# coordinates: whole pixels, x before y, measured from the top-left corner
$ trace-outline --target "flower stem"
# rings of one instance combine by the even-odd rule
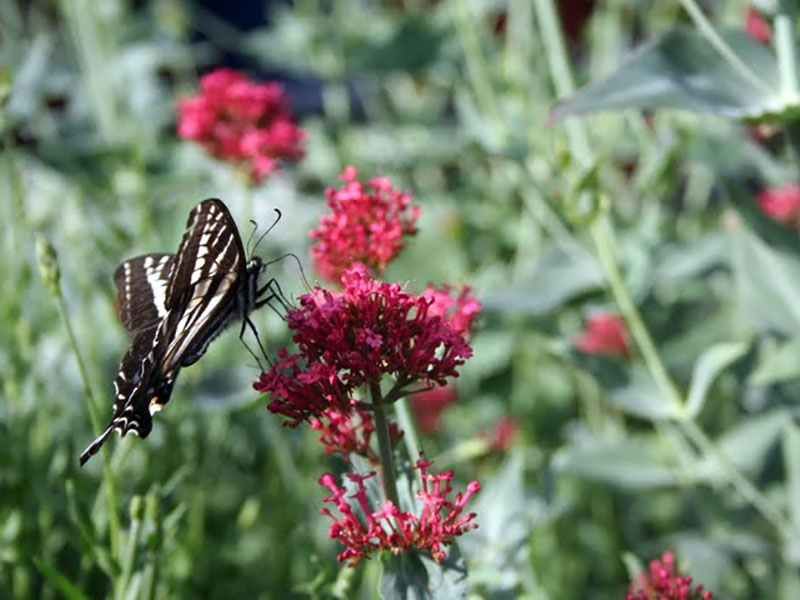
[[[78,366],[79,372],[84,388],[85,403],[87,407],[95,434],[99,435],[102,431],[101,423],[91,386],[89,375],[73,329],[63,296],[59,288],[56,294],[56,300],[60,316],[63,323]],[[119,535],[121,528],[117,507],[117,498],[115,485],[110,466],[110,451],[106,445],[102,448],[103,458],[103,476],[106,488],[109,520],[109,532],[112,556],[116,559],[120,558]]]
[[[369,387],[374,410],[375,425],[378,439],[379,453],[382,470],[384,491],[387,499],[393,502],[395,506],[399,508],[399,498],[397,490],[392,448],[386,412],[386,406],[383,402],[379,383],[371,383]]]

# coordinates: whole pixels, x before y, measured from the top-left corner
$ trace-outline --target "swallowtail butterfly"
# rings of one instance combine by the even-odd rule
[[[248,314],[277,297],[273,290],[274,279],[259,289],[257,281],[265,265],[256,255],[247,260],[239,232],[227,207],[219,199],[208,199],[198,204],[190,213],[185,234],[176,254],[148,254],[123,262],[114,274],[122,323],[134,336],[131,346],[123,358],[114,385],[113,416],[107,428],[80,456],[81,466],[97,452],[115,429],[123,436],[131,432],[145,439],[152,429],[152,416],[168,402],[179,370],[196,362],[205,352],[210,342],[235,318],[243,319],[242,335],[246,324],[251,325]]]

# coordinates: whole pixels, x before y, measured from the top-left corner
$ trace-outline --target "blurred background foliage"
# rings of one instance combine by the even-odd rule
[[[419,233],[385,275],[391,281],[469,283],[485,305],[473,349],[439,429],[423,439],[427,454],[463,481],[478,478],[485,487],[476,499],[479,527],[460,543],[476,598],[621,598],[627,587],[626,552],[646,560],[671,547],[694,577],[723,598],[800,598],[800,431],[797,426],[800,266],[798,235],[753,210],[756,189],[797,178],[781,138],[759,145],[743,123],[673,111],[606,113],[583,120],[594,161],[589,169],[576,158],[563,125],[548,121],[558,94],[543,21],[548,0],[359,0],[232,3],[171,0],[14,0],[0,4],[0,95],[2,252],[0,259],[0,586],[6,598],[374,597],[381,568],[377,560],[353,570],[339,567],[320,507],[319,473],[345,468],[338,459],[322,456],[311,431],[283,429],[250,387],[259,370],[231,331],[214,343],[199,366],[186,370],[148,440],[112,439],[110,491],[99,458],[80,471],[76,456],[93,437],[87,402],[95,402],[104,420],[111,409],[111,382],[128,339],[116,317],[111,274],[121,260],[140,253],[175,249],[191,207],[206,196],[225,199],[245,234],[250,217],[264,228],[277,206],[285,216],[258,250],[266,260],[292,250],[308,265],[308,233],[324,208],[324,190],[349,163],[365,177],[382,173],[413,193],[422,210]],[[296,117],[309,134],[306,158],[251,190],[236,172],[175,135],[175,101],[196,91],[198,75],[222,64],[242,69],[255,79],[284,82]],[[585,199],[591,189],[609,206],[616,252],[627,286],[678,389],[696,391],[698,439],[678,426],[637,351],[629,360],[582,354],[573,345],[591,311],[617,309],[588,227],[602,206]],[[580,84],[609,75],[634,46],[690,19],[678,1],[578,0],[559,2],[570,61]],[[60,264],[61,303],[37,273],[36,235],[51,240]],[[701,3],[714,23],[742,29],[747,5],[741,1]],[[289,340],[284,322],[265,309],[255,319],[273,352]],[[511,417],[518,429],[510,448],[494,452],[482,441],[501,417]],[[289,295],[304,291],[296,264],[287,260],[269,266]],[[756,505],[766,499],[792,527],[783,531]],[[748,477],[761,496],[754,502],[729,475]],[[75,346],[66,334],[65,315],[75,331]],[[88,373],[81,380],[76,346]]]

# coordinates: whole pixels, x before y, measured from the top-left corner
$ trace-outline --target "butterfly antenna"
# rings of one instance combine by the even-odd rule
[[[250,256],[251,254],[249,247],[254,235],[257,230],[257,224],[252,218],[248,221],[252,224],[253,228],[250,234],[247,239],[245,246],[247,256]]]
[[[267,262],[263,264],[266,267],[274,263],[278,262],[287,258],[292,257],[296,262],[298,266],[301,276],[303,282],[307,290],[311,293],[312,289],[307,279],[301,262],[296,254],[289,252],[277,258]]]
[[[252,249],[254,253],[258,246],[267,234],[269,234],[282,218],[282,214],[279,209],[275,208],[275,212],[277,213],[277,217],[270,227],[260,236],[255,244]]]

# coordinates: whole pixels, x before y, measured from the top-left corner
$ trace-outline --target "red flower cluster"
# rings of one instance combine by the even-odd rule
[[[372,415],[367,411],[354,408],[350,411],[341,411],[333,408],[329,408],[323,412],[322,418],[311,418],[310,423],[311,428],[320,432],[318,439],[323,445],[325,454],[342,453],[344,459],[349,461],[349,455],[353,453],[365,457],[371,464],[378,465],[380,460],[370,445],[372,435],[375,431]],[[402,439],[403,433],[395,423],[389,423],[389,433],[392,444],[396,443]]]
[[[800,185],[793,183],[781,187],[765,189],[758,194],[757,200],[759,205],[764,212],[773,219],[785,225],[793,227],[797,226],[800,219]]]
[[[430,300],[431,304],[430,309],[431,314],[446,318],[456,331],[467,334],[471,333],[472,322],[482,308],[480,303],[471,293],[470,286],[464,286],[458,294],[454,295],[454,286],[446,284],[436,288],[430,284],[423,293],[424,297]]]
[[[506,450],[510,447],[513,440],[519,432],[519,426],[513,418],[506,416],[498,420],[495,424],[491,432],[487,437],[492,450],[502,452]]]
[[[675,569],[675,559],[673,553],[668,551],[663,554],[660,560],[655,559],[650,561],[648,571],[639,574],[637,582],[631,583],[629,592],[626,596],[626,600],[712,600],[712,592],[703,590],[703,585],[692,586],[693,581],[691,577],[678,574]]]
[[[419,208],[412,205],[412,196],[394,189],[387,177],[374,178],[365,185],[358,181],[356,169],[349,165],[340,176],[344,184],[341,188],[327,188],[326,193],[326,203],[331,212],[321,217],[319,227],[311,232],[310,236],[317,240],[311,251],[317,271],[323,276],[331,280],[337,280],[347,268],[357,263],[365,264],[375,275],[381,275],[389,262],[397,255],[404,245],[403,237],[416,233],[415,224],[419,215]]]
[[[759,11],[754,6],[749,6],[746,15],[746,22],[745,27],[748,34],[754,39],[765,44],[771,43],[772,35],[771,28]]]
[[[428,299],[405,291],[397,284],[382,283],[371,279],[363,265],[356,265],[342,275],[343,292],[336,294],[322,290],[300,297],[300,308],[289,311],[287,321],[300,352],[291,356],[281,353],[278,362],[256,382],[255,389],[272,393],[271,411],[289,417],[294,425],[314,417],[320,417],[329,407],[348,412],[355,404],[351,393],[362,386],[379,383],[385,374],[393,376],[397,392],[416,382],[428,385],[444,384],[447,377],[457,377],[457,369],[472,352],[463,335],[452,327],[447,320],[431,314]]]
[[[627,358],[630,353],[630,344],[624,320],[619,314],[607,312],[600,312],[588,317],[586,331],[579,336],[576,342],[576,347],[583,352],[590,354],[620,358]]]
[[[224,68],[216,70],[200,78],[200,95],[179,101],[178,106],[179,117],[178,134],[181,138],[198,141],[213,157],[231,161],[244,168],[255,183],[276,170],[280,159],[296,161],[304,156],[303,143],[306,136],[304,131],[297,126],[289,112],[287,100],[282,86],[276,82],[260,84],[248,80],[243,73]]]
[[[324,503],[334,504],[339,514],[338,518],[327,508],[320,509],[321,513],[333,519],[328,536],[338,540],[348,548],[338,555],[339,562],[348,561],[351,567],[379,550],[388,550],[395,554],[413,549],[428,550],[437,562],[446,557],[444,547],[450,544],[455,537],[478,526],[471,522],[475,517],[474,513],[462,514],[465,506],[472,495],[480,490],[480,485],[476,480],[469,483],[464,493],[457,493],[454,500],[449,500],[448,496],[452,490],[453,471],[448,471],[435,475],[428,472],[432,462],[419,459],[416,464],[422,475],[423,489],[416,494],[423,508],[419,516],[401,510],[388,500],[380,510],[374,511],[370,507],[364,482],[376,473],[362,475],[350,474],[346,475],[358,488],[347,498],[345,488],[339,486],[332,474],[326,473],[319,478],[319,483],[330,490],[331,495],[323,499]],[[349,498],[355,500],[355,507],[350,503]]]

